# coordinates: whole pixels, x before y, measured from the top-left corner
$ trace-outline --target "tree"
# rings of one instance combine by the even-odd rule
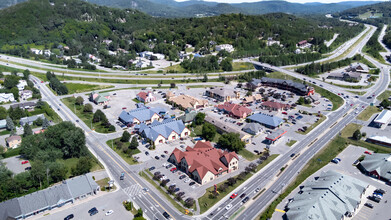
[[[29,80],[29,77],[30,73],[29,69],[27,69],[23,71],[23,79],[28,80]]]
[[[75,167],[72,168],[72,175],[76,176],[84,174],[89,172],[92,167],[92,163],[90,159],[87,157],[80,157]]]
[[[204,74],[202,82],[208,82],[208,78],[207,74]]]
[[[107,119],[104,113],[99,109],[93,114],[93,122],[94,122],[97,123],[95,122],[107,121]]]
[[[176,84],[175,83],[171,83],[170,86],[170,88],[175,88],[176,86]]]
[[[246,96],[251,96],[252,94],[251,90],[250,92],[249,90],[246,94]]]
[[[51,182],[58,182],[63,180],[66,179],[68,171],[68,168],[62,163],[57,162],[53,162],[49,165],[50,177],[53,181]]]
[[[391,105],[391,101],[389,101],[386,99],[384,99],[380,104],[380,106],[384,107],[382,108],[387,108]]]
[[[93,110],[93,106],[92,105],[88,103],[89,104],[84,105],[83,111],[86,112],[92,112]]]
[[[14,124],[12,120],[9,116],[7,116],[6,121],[6,126],[7,130],[12,131],[13,131],[15,127],[14,128]]]
[[[182,201],[182,197],[178,192],[178,195],[177,193],[175,197],[178,201]]]
[[[200,125],[204,124],[204,122],[206,114],[201,112],[199,112],[195,117],[194,121],[196,125]]]
[[[205,123],[204,125],[203,123],[202,130],[202,137],[206,139],[208,141],[212,141],[216,134],[216,127],[213,125],[209,123]]]
[[[46,176],[46,172],[47,170],[45,165],[41,160],[37,160],[31,163],[31,175],[33,179],[34,182],[39,183],[41,189],[42,186],[42,183]]]
[[[232,177],[231,177],[227,179],[227,184],[230,186],[234,186],[232,185],[236,184],[236,179]]]
[[[353,134],[353,139],[356,140],[360,140],[362,136],[360,131],[358,128]]]
[[[0,106],[0,120],[2,120],[6,118],[7,116],[7,112],[6,108],[5,108],[2,106]]]
[[[109,131],[114,132],[116,130],[114,125],[110,125],[108,128]]]
[[[129,142],[131,136],[129,132],[128,131],[124,131],[120,140],[122,142]]]
[[[223,60],[220,65],[221,65],[222,70],[225,71],[232,71],[233,69],[232,63],[232,59],[231,58],[227,58]]]
[[[232,133],[225,133],[220,137],[218,141],[218,145],[223,148],[228,149],[228,150],[237,152],[244,148],[245,144],[240,138],[238,133],[234,133],[230,132]]]
[[[18,76],[10,75],[6,75],[5,78],[4,83],[4,87],[8,89],[12,89],[12,88],[16,87],[19,82],[19,78]]]
[[[49,121],[45,116],[43,120],[42,127],[43,129],[47,129],[50,125],[50,122]]]
[[[189,208],[193,206],[195,202],[193,198],[189,198],[185,200],[185,205],[188,209]]]
[[[143,212],[141,208],[140,207],[137,211],[137,212],[134,216],[135,218],[140,217],[144,216],[143,215]]]
[[[131,148],[129,149],[138,149],[136,148],[140,145],[139,144],[136,137],[134,135],[132,139],[129,147]]]
[[[19,98],[19,91],[17,87],[14,87],[10,89],[10,91],[13,95],[15,100],[18,100]]]
[[[39,117],[33,122],[34,125],[41,126],[43,125],[43,119]]]
[[[78,96],[75,101],[75,104],[79,105],[83,105],[84,99],[80,96]]]
[[[28,123],[26,123],[24,127],[24,131],[23,136],[24,137],[34,134],[33,133],[32,129]]]

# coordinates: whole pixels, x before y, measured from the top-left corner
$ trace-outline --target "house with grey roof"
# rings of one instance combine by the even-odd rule
[[[30,125],[32,125],[34,121],[35,121],[39,118],[41,118],[43,121],[45,118],[44,114],[38,114],[40,115],[36,115],[28,117],[24,117],[20,119],[20,125],[23,126],[27,123]]]
[[[160,108],[148,108],[144,106],[142,106],[142,107],[134,109],[128,112],[124,111],[123,110],[119,116],[119,119],[122,123],[126,125],[131,124],[150,123],[156,120],[159,120],[161,116],[165,114],[167,110]]]
[[[193,122],[193,121],[195,118],[197,114],[197,112],[195,111],[192,111],[188,112],[183,115],[178,117],[178,120],[182,120],[184,122],[182,123],[188,124],[192,122]]]
[[[386,182],[386,183],[391,184],[391,154],[386,154],[374,153],[371,155],[366,155],[363,161],[360,162],[357,166],[358,169],[367,175],[368,175]]]
[[[246,124],[242,129],[243,131],[248,133],[252,135],[257,135],[262,129],[261,125],[257,123],[246,123]]]
[[[364,193],[369,185],[367,183],[350,176],[339,173],[333,170],[328,170],[330,171],[320,173],[320,176],[312,180],[306,182],[300,189],[300,190],[287,205],[287,211],[284,217],[289,220],[340,220],[354,213],[362,201],[361,200]]]
[[[23,219],[45,211],[54,209],[73,202],[76,200],[83,198],[87,196],[96,194],[99,190],[99,186],[92,178],[90,174],[79,176],[66,180],[61,183],[43,190],[38,191],[24,196],[5,201],[0,204],[0,219]]]
[[[185,126],[181,120],[166,119],[161,122],[155,120],[149,125],[148,125],[144,123],[140,124],[138,131],[141,135],[143,137],[151,141],[156,145],[167,142],[172,141],[179,140],[177,139],[188,137],[190,134],[190,130],[187,128]]]
[[[18,103],[10,106],[14,109],[16,108],[29,109],[34,109],[36,105],[36,103],[34,102],[25,102],[21,103]]]
[[[360,81],[362,76],[361,73],[357,72],[332,72],[326,77],[329,79],[335,79],[345,81],[352,81],[356,82]]]

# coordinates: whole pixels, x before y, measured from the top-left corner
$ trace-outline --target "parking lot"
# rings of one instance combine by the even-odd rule
[[[360,147],[350,145],[342,152],[336,157],[342,160],[337,164],[331,162],[327,165],[309,177],[306,181],[313,178],[318,176],[323,171],[333,170],[353,177],[365,182],[369,184],[370,186],[362,200],[360,207],[353,216],[353,220],[374,219],[391,219],[391,212],[387,212],[388,206],[389,206],[386,201],[391,200],[391,186],[385,184],[384,182],[365,175],[360,172],[356,167],[352,165],[361,155],[364,155],[364,153],[367,149]],[[365,197],[372,194],[374,190],[380,188],[387,191],[384,195],[382,200],[378,203],[369,200]],[[288,199],[292,198],[296,195],[300,188],[296,188],[293,192],[286,197],[277,207],[277,209],[284,210],[285,206],[288,202]],[[278,212],[274,212],[272,219],[281,219],[284,213]],[[368,202],[375,207],[370,208],[363,205]]]
[[[24,172],[32,166],[31,165],[28,161],[22,158],[20,157],[22,156],[16,156],[12,157],[1,160],[1,162],[5,163],[6,167],[10,170],[15,174],[22,173],[20,172]]]

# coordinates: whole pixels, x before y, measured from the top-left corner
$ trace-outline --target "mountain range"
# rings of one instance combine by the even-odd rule
[[[282,0],[262,1],[251,3],[243,3],[233,4],[212,2],[208,2],[200,0],[191,0],[182,2],[178,2],[174,0],[92,0],[85,0],[85,1],[96,4],[110,7],[121,8],[130,8],[135,9],[156,17],[185,17],[208,16],[233,13],[240,13],[253,15],[280,12],[292,14],[316,14],[337,13],[352,8],[377,3],[377,1],[352,1],[326,4],[317,2],[304,4],[287,2]],[[4,8],[27,0],[2,0],[0,3],[0,8]]]

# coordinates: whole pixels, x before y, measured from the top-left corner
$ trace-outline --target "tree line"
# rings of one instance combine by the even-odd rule
[[[55,91],[58,95],[64,95],[68,94],[68,90],[65,84],[60,82],[59,80],[53,72],[52,74],[49,70],[46,74],[46,78],[48,79],[50,88]]]

